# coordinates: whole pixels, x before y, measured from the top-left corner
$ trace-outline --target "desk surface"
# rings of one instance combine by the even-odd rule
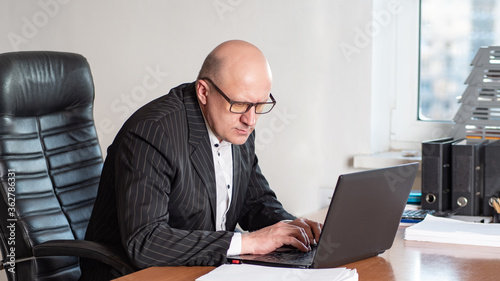
[[[378,256],[345,265],[345,267],[357,270],[360,281],[367,280],[384,280],[441,280],[500,280],[500,248],[462,245],[426,242],[407,241],[403,240],[405,226],[400,226],[393,245],[388,251]],[[115,280],[120,281],[136,281],[140,280],[155,281],[159,280],[166,281],[172,280],[181,281],[193,281],[198,277],[210,272],[214,267],[152,267]],[[324,211],[308,217],[314,219],[324,217]]]

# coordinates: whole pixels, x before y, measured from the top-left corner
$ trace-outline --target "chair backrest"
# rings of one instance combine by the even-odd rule
[[[87,60],[79,54],[57,52],[36,51],[0,54],[0,174],[1,180],[0,221],[3,259],[8,262],[31,256],[33,246],[49,240],[62,239],[76,239],[83,240],[94,203],[103,162],[93,118],[94,85]],[[80,275],[79,260],[73,257],[56,257],[15,263],[14,271],[8,265],[6,269],[9,280],[78,280]]]

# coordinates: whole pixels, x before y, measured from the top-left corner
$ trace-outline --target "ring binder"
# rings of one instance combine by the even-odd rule
[[[452,189],[452,209],[459,209],[456,215],[464,215],[479,216],[481,213],[481,200],[483,193],[483,171],[484,145],[489,141],[482,139],[466,139],[452,144]]]
[[[457,141],[452,138],[443,138],[441,139],[431,140],[422,142],[422,192],[421,203],[422,209],[440,211],[446,211],[451,209],[451,144]]]
[[[484,150],[485,155],[484,160],[484,192],[482,205],[484,209],[482,210],[483,216],[493,216],[495,212],[493,206],[493,200],[496,198],[500,198],[500,141],[496,141],[492,142],[485,145]]]

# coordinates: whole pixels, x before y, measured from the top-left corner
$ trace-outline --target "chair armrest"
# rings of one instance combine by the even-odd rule
[[[107,265],[124,275],[132,273],[136,271],[134,267],[130,262],[127,256],[119,253],[111,247],[102,243],[92,241],[80,240],[52,240],[33,246],[33,255],[36,257],[61,256],[73,256],[95,260]]]

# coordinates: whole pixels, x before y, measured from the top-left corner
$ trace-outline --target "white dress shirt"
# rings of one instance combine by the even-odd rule
[[[232,197],[233,183],[233,169],[232,148],[232,144],[226,141],[219,142],[218,139],[207,124],[207,128],[211,145],[215,170],[217,207],[216,208],[216,230],[226,230],[226,216],[229,209]],[[228,250],[227,255],[237,255],[241,253],[241,233],[235,233],[231,241],[230,247]]]

